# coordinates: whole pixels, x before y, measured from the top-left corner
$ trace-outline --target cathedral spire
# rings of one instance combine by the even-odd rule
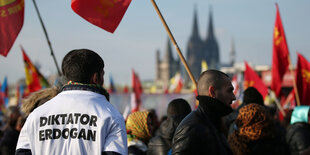
[[[197,7],[195,4],[194,11],[194,16],[193,25],[192,34],[191,38],[199,38],[199,31],[198,27],[197,14]]]
[[[171,62],[171,60],[173,60],[172,52],[171,43],[169,38],[168,36],[166,48],[165,53],[166,51],[165,56],[163,61],[167,62]]]
[[[236,55],[235,46],[234,39],[231,40],[231,44],[230,59],[230,65],[233,66],[235,62]]]
[[[207,34],[208,32],[207,37],[207,39],[214,38],[214,31],[213,26],[212,11],[212,6],[210,6],[209,20],[208,29]]]

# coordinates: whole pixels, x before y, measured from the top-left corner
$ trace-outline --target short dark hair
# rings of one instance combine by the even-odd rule
[[[218,89],[222,89],[221,88],[223,84],[223,79],[228,78],[230,77],[226,74],[220,71],[216,70],[208,70],[201,73],[201,74],[198,80],[197,88],[198,92],[199,95],[204,94],[205,94],[209,87],[212,86],[213,86]]]
[[[185,100],[181,98],[179,98],[172,100],[169,104],[167,109],[167,113],[168,117],[178,116],[182,116],[184,117],[191,112],[191,108],[188,102]]]
[[[256,88],[252,87],[249,87],[244,91],[243,96],[243,103],[246,105],[252,103],[258,104],[264,106],[264,100],[262,95],[261,94]]]
[[[90,83],[91,76],[95,73],[101,73],[104,67],[104,62],[102,58],[96,53],[95,52],[88,49],[77,49],[69,52],[64,58],[62,62],[62,71],[65,77],[69,80],[74,81],[72,82],[86,83],[86,84]]]

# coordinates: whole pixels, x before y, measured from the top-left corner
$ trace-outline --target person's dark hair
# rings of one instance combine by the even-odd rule
[[[170,102],[168,106],[167,113],[168,117],[180,116],[181,115],[185,116],[191,112],[191,108],[188,102],[185,100],[181,98],[177,98],[179,99],[175,99]]]
[[[310,110],[309,108],[308,115],[308,121],[310,125]]]
[[[243,102],[245,105],[252,103],[254,103],[264,106],[264,100],[262,95],[261,94],[256,88],[252,87],[249,87],[244,91]]]
[[[65,77],[69,80],[74,81],[72,82],[86,83],[86,84],[90,83],[91,76],[95,73],[101,73],[104,67],[104,62],[100,56],[96,53],[95,52],[88,49],[77,49],[69,52],[64,58],[62,64],[62,71]]]
[[[8,108],[8,112],[7,117],[8,115],[8,120],[7,125],[10,126],[10,127],[15,129],[18,119],[21,114],[19,110],[19,107],[15,106],[12,106]]]
[[[198,95],[206,94],[207,91],[210,86],[213,86],[218,89],[222,89],[221,88],[223,84],[223,79],[229,78],[230,77],[226,74],[220,71],[216,70],[208,70],[201,73],[201,74],[198,80],[198,85],[197,83],[198,91]]]

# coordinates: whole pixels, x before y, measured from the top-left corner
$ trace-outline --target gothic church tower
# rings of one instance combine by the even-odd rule
[[[208,26],[206,39],[202,40],[199,35],[198,23],[197,18],[197,11],[195,7],[194,14],[193,27],[191,36],[187,46],[187,60],[189,67],[197,81],[201,73],[201,64],[202,60],[206,61],[208,65],[208,69],[219,69],[220,67],[219,47],[215,36],[213,25],[212,13],[211,9],[210,9]],[[189,82],[189,79],[187,75],[186,82]]]

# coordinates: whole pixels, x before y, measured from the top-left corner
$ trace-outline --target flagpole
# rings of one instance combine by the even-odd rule
[[[286,114],[284,110],[276,96],[274,92],[272,91],[270,92],[271,98],[273,98],[275,100],[276,106],[277,106],[284,117],[286,116]]]
[[[152,3],[164,26],[166,30],[167,31],[170,38],[174,45],[183,64],[184,65],[187,72],[191,80],[195,86],[197,90],[197,83],[190,69],[189,68],[187,63],[182,53],[181,52],[179,47],[174,38],[174,37],[171,32],[167,24],[158,7],[155,1],[153,0],[151,0]]]
[[[300,100],[298,90],[296,84],[295,75],[294,77],[293,71],[293,67],[291,62],[290,55],[288,56],[289,66],[290,71],[293,76],[293,86],[296,96],[297,106],[300,106]]]
[[[58,75],[60,76],[61,74],[60,70],[58,66],[58,64],[55,57],[51,44],[51,43],[48,36],[47,32],[42,19],[40,14],[36,3],[35,0],[33,0],[34,5],[39,19],[41,24],[46,38],[50,49],[51,53],[50,53],[53,58],[54,62],[56,66],[57,72],[58,70]]]

